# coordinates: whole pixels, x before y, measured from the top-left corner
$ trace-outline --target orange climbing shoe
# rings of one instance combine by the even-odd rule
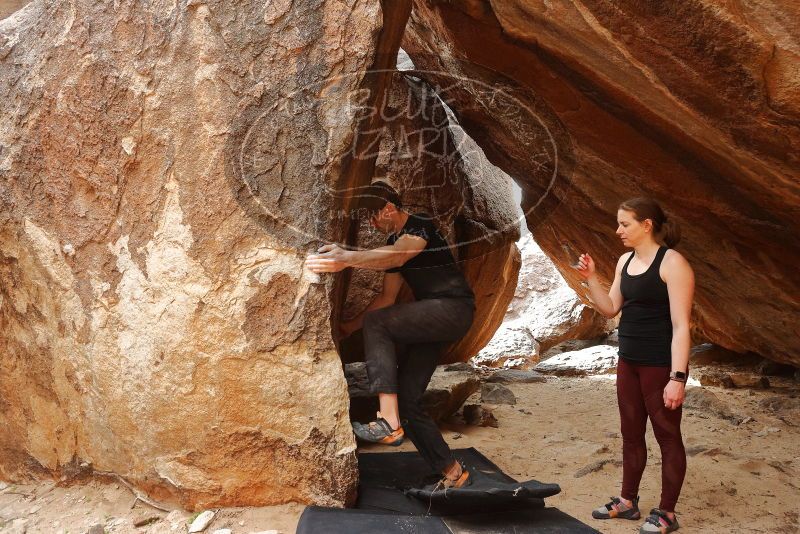
[[[353,425],[353,429],[356,436],[361,440],[366,442],[383,444],[393,446],[399,446],[405,440],[403,427],[401,425],[396,429],[392,429],[391,425],[378,412],[378,419],[366,425],[356,422]]]

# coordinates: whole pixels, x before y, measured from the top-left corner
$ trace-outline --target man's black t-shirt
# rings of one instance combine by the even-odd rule
[[[423,250],[400,267],[389,269],[385,272],[400,272],[412,290],[417,300],[440,298],[474,298],[474,294],[464,276],[457,266],[447,243],[427,213],[409,214],[407,222],[399,232],[388,237],[387,244],[392,245],[404,234],[421,237],[427,242]]]

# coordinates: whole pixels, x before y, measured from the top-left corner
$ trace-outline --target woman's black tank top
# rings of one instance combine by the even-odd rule
[[[619,341],[619,355],[626,360],[639,365],[656,366],[671,366],[672,327],[667,286],[660,276],[659,269],[668,247],[661,246],[647,271],[638,275],[628,275],[628,267],[634,255],[630,255],[622,270],[620,287],[623,298],[622,313],[618,329]]]

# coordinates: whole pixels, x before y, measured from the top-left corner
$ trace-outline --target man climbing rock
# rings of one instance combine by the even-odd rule
[[[441,351],[449,344],[462,338],[471,327],[475,306],[474,294],[457,265],[446,241],[428,214],[405,212],[397,192],[385,182],[373,182],[362,195],[359,212],[375,228],[389,235],[386,246],[370,250],[357,251],[345,250],[334,244],[325,245],[307,259],[307,267],[315,273],[336,272],[348,267],[384,271],[383,289],[359,315],[341,325],[345,335],[363,327],[366,363],[371,392],[378,394],[380,407],[377,419],[366,426],[356,422],[353,429],[360,440],[399,446],[407,436],[430,465],[445,476],[436,487],[459,488],[471,483],[470,473],[455,459],[434,422],[421,407],[421,400],[438,362]],[[413,303],[394,304],[404,279],[417,299]],[[397,344],[408,349],[398,357]]]

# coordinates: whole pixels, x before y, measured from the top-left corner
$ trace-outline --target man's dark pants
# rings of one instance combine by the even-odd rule
[[[363,326],[366,365],[370,384],[370,391],[374,393],[396,393],[405,434],[409,437],[425,460],[437,471],[442,471],[454,461],[452,454],[434,421],[422,408],[421,399],[436,367],[442,350],[449,344],[462,338],[468,331],[472,323],[475,307],[473,298],[439,298],[394,305],[369,312],[365,315]],[[397,345],[405,346],[406,350],[398,357]]]

